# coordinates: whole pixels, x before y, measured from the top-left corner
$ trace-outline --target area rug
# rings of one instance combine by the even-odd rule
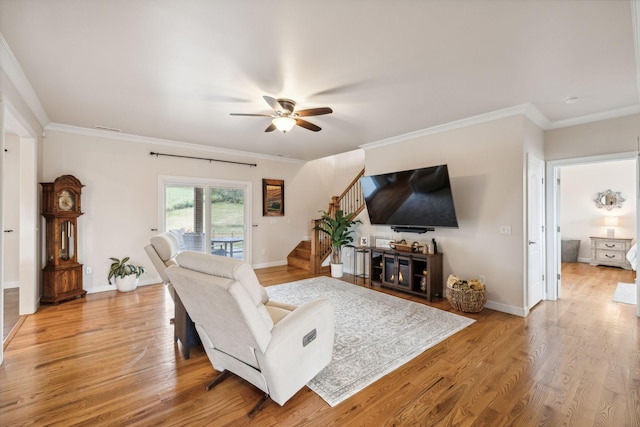
[[[617,302],[635,305],[637,302],[637,289],[635,284],[631,283],[618,283],[617,287],[614,293],[613,302]]]
[[[443,340],[471,324],[474,320],[448,312],[327,277],[317,277],[265,288],[272,300],[299,305],[318,298],[327,298],[331,300],[335,314],[335,339],[332,362],[306,385],[333,407]]]

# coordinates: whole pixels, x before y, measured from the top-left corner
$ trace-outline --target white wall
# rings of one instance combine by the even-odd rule
[[[408,241],[425,241],[435,237],[439,248],[444,254],[444,271],[445,277],[452,273],[468,278],[484,275],[487,281],[488,307],[524,316],[524,229],[523,225],[525,134],[532,140],[526,144],[537,146],[539,152],[542,145],[541,134],[532,131],[530,123],[522,115],[418,138],[397,144],[365,148],[366,175],[448,163],[454,199],[460,229],[441,228],[424,235],[392,233],[388,227],[370,227],[371,234],[394,234],[395,238],[404,238]],[[511,225],[512,235],[500,235],[499,230],[501,225]]]
[[[315,169],[318,177],[318,181],[312,184],[322,188],[326,196],[321,205],[321,210],[327,210],[332,197],[340,195],[364,167],[364,151],[359,149],[310,161],[305,167]],[[316,211],[312,213],[314,218],[319,218],[320,213]]]
[[[619,226],[615,228],[615,237],[635,238],[636,233],[635,160],[622,160],[617,161],[580,165],[566,166],[561,169],[561,235],[563,239],[580,239],[579,262],[589,262],[591,257],[590,242],[589,236],[606,237],[608,227],[604,226],[604,216],[609,215],[619,217]],[[622,197],[626,199],[621,208],[615,208],[609,211],[603,208],[598,208],[593,200],[598,192],[603,192],[607,190],[621,192]]]
[[[20,141],[18,136],[10,134],[5,134],[5,147],[8,151],[4,153],[4,165],[2,173],[4,181],[3,204],[4,224],[3,228],[4,236],[4,245],[3,272],[4,288],[14,288],[19,286],[20,222],[20,145]],[[4,232],[4,230],[13,230],[10,232]]]
[[[614,153],[636,152],[638,148],[637,138],[640,132],[640,113],[627,116],[545,131],[545,161],[604,155]]]
[[[249,181],[252,185],[252,262],[256,267],[285,264],[287,255],[304,236],[308,235],[308,225],[313,213],[324,207],[324,188],[316,184],[322,171],[286,160],[254,159],[164,145],[158,145],[59,131],[48,131],[44,146],[43,176],[45,181],[51,181],[62,174],[73,174],[83,183],[82,204],[83,215],[79,218],[78,261],[93,268],[93,274],[84,274],[84,289],[90,292],[113,289],[106,284],[109,257],[131,256],[132,261],[148,268],[141,280],[141,284],[156,283],[160,280],[142,248],[156,232],[150,230],[158,227],[158,175],[164,175]],[[262,190],[261,183],[263,178],[285,180],[285,217],[262,217]],[[257,167],[175,158],[150,156],[151,151],[165,153],[258,163]]]

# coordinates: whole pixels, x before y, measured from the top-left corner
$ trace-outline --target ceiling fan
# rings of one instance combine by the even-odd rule
[[[272,122],[265,130],[265,132],[270,132],[277,129],[286,134],[290,130],[296,125],[318,133],[321,129],[320,127],[299,117],[305,117],[329,114],[334,111],[328,107],[315,108],[295,111],[296,102],[290,99],[282,98],[275,99],[269,96],[263,96],[264,99],[274,111],[270,114],[262,113],[253,114],[247,113],[230,113],[234,116],[249,116],[272,117]]]

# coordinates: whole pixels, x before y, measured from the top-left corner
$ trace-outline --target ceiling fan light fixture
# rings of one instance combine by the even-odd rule
[[[293,128],[296,124],[296,120],[290,117],[277,117],[272,120],[273,125],[280,131],[285,134]]]

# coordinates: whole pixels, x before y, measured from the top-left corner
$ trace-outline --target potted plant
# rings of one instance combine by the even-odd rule
[[[118,291],[124,292],[128,292],[136,289],[140,275],[145,271],[144,267],[126,263],[130,260],[130,257],[126,257],[121,260],[114,258],[110,258],[113,262],[111,265],[108,277],[109,284],[112,284],[111,279],[115,277],[115,283]]]
[[[313,229],[326,233],[329,237],[332,250],[331,259],[331,273],[332,277],[343,277],[342,251],[342,247],[354,247],[350,244],[353,240],[351,226],[357,223],[361,223],[361,220],[354,220],[355,214],[352,213],[345,215],[342,210],[337,210],[333,218],[329,213],[322,211],[322,216],[318,223]]]

